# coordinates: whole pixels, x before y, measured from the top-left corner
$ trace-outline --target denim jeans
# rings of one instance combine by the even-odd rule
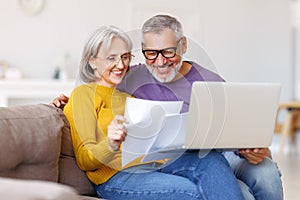
[[[243,193],[245,200],[283,200],[283,189],[281,179],[281,174],[275,162],[268,158],[265,158],[263,162],[259,164],[255,165],[251,164],[245,159],[240,157],[233,152],[225,152],[224,155],[233,171],[238,181]]]
[[[117,173],[106,182],[102,184],[95,186],[97,193],[100,197],[112,200],[125,199],[143,200],[176,199],[184,200],[185,199],[191,200],[195,199],[200,200],[243,200],[243,195],[237,181],[229,166],[227,161],[221,153],[214,151],[209,152],[206,156],[203,157],[199,156],[199,151],[188,151],[177,159],[161,166],[155,163],[141,165],[132,167]]]

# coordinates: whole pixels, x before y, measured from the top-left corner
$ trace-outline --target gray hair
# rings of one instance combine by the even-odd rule
[[[183,37],[183,29],[181,23],[175,18],[168,15],[157,15],[153,17],[152,17],[145,22],[142,27],[142,42],[144,42],[144,34],[151,32],[159,34],[160,33],[165,29],[167,28],[173,30],[178,41],[179,40]]]
[[[82,56],[79,67],[79,72],[80,78],[83,82],[87,83],[96,81],[99,77],[95,76],[94,71],[90,65],[89,62],[90,58],[93,57],[97,56],[100,47],[105,49],[103,50],[107,52],[111,45],[112,39],[117,37],[121,39],[126,43],[128,47],[128,51],[131,51],[133,45],[131,40],[129,36],[125,32],[118,28],[110,25],[111,26],[102,26],[92,33],[92,34],[85,44],[82,54]]]

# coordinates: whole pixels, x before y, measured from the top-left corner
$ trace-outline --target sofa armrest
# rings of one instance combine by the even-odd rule
[[[58,180],[59,169],[58,165],[61,148],[61,143],[62,129],[65,125],[62,111],[46,104],[38,104],[36,105],[29,105],[9,107],[1,107],[0,110],[0,161],[0,176],[5,177],[44,180],[57,182]]]

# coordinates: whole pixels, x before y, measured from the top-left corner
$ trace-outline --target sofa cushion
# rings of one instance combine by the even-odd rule
[[[85,197],[80,197],[74,189],[70,187],[60,184],[51,182],[43,181],[31,180],[33,181],[25,180],[21,180],[4,178],[0,178],[0,193],[1,199],[10,200],[21,200],[19,199],[26,200],[78,200],[85,199]]]
[[[77,190],[79,194],[84,195],[93,196],[97,196],[93,183],[90,182],[85,173],[81,170],[79,168],[74,157],[67,156],[61,155],[59,163],[59,173],[60,171],[59,178],[59,182],[63,184],[65,184],[71,186]]]
[[[62,128],[66,126],[62,116],[63,116],[63,112],[61,110],[45,104],[40,104],[36,105],[28,105],[8,107],[0,107],[0,145],[1,149],[0,154],[0,176],[27,179],[33,179],[53,181],[58,182],[58,164],[61,147],[61,142]]]
[[[66,126],[63,127],[62,132],[62,141],[61,154],[64,156],[68,156],[76,158],[73,150],[72,140],[70,132],[70,129],[68,121],[64,115],[63,119],[65,122]]]
[[[62,142],[61,153],[59,163],[59,182],[71,186],[77,190],[79,194],[84,195],[92,196],[96,196],[96,191],[95,191],[93,183],[90,182],[86,175],[83,171],[79,169],[78,165],[77,165],[73,149],[72,141],[69,124],[66,118],[64,117],[63,119],[67,125],[63,127],[62,132]]]

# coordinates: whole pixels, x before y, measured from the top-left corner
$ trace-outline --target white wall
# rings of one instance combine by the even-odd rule
[[[300,55],[300,0],[295,0],[297,1],[292,1],[291,8],[292,14],[291,12],[292,30],[293,35],[292,38],[294,46],[291,47],[295,50],[294,51],[292,65],[294,66],[295,76],[294,74],[295,86],[295,94],[296,99],[300,100]]]
[[[289,100],[291,96],[291,45],[289,0],[188,0],[184,1],[178,0],[167,1],[155,0],[150,1],[130,0],[116,0],[112,1],[94,0],[46,0],[46,6],[42,13],[36,16],[27,16],[20,8],[17,0],[0,0],[0,60],[5,60],[22,71],[25,78],[51,78],[56,64],[61,62],[65,54],[69,54],[71,59],[68,69],[69,76],[75,77],[81,51],[84,42],[88,35],[97,27],[104,24],[113,24],[127,30],[138,29],[147,18],[158,13],[167,13],[176,17],[182,22],[185,32],[194,42],[203,46],[213,61],[217,69],[227,81],[264,81],[279,82],[283,84],[281,100]]]
[[[290,30],[288,1],[280,0],[252,0],[248,1],[244,0],[228,0],[224,1],[210,0],[205,5],[203,9],[204,26],[203,43],[206,47],[209,53],[214,59],[216,65],[228,81],[264,81],[279,82],[283,83],[282,94],[284,98],[289,98],[290,94],[289,88],[291,83],[290,80]],[[214,6],[218,3],[218,7]]]

